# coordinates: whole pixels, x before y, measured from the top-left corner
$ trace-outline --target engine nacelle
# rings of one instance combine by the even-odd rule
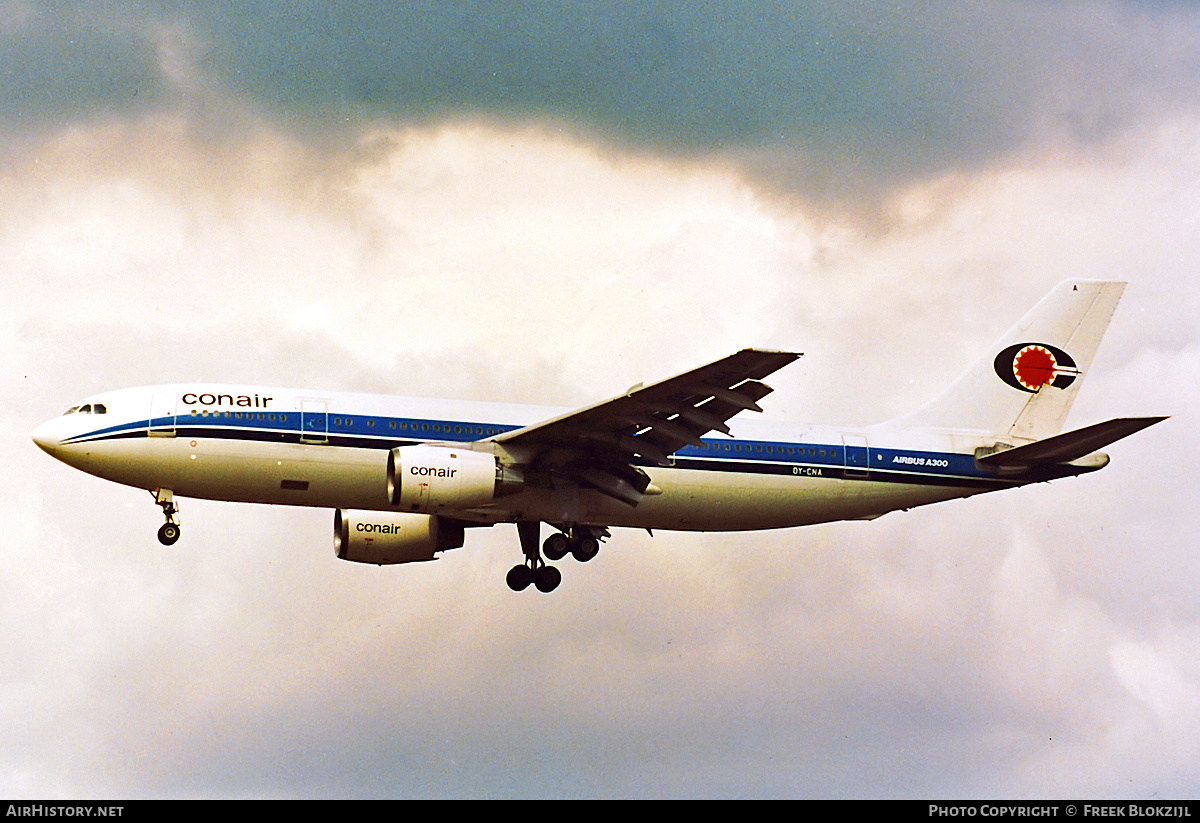
[[[436,516],[409,513],[345,510],[335,510],[334,533],[335,553],[338,558],[349,561],[382,565],[435,560],[435,552],[461,547],[464,541],[463,523]]]
[[[395,448],[389,454],[387,474],[387,494],[392,505],[406,512],[434,513],[446,509],[462,509],[482,505],[498,497],[520,491],[524,483],[523,476],[514,469],[502,466],[493,454],[452,446],[422,444]]]

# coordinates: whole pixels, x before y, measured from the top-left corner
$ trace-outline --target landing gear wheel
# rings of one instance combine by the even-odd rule
[[[574,558],[579,562],[587,562],[592,559],[598,554],[600,546],[599,542],[596,538],[589,536],[582,536],[573,541],[571,552]]]
[[[534,571],[524,564],[519,564],[510,569],[506,576],[506,582],[510,589],[517,592],[522,591],[528,587],[534,580]]]
[[[555,567],[547,565],[542,558],[543,548],[547,557],[553,560],[561,559],[567,553],[570,544],[566,535],[562,533],[551,535],[543,544],[539,545],[540,521],[517,521],[517,526],[522,552],[525,557],[524,562],[510,569],[506,576],[507,585],[514,591],[523,591],[532,583],[540,592],[547,593],[557,588],[561,582],[561,574]]]
[[[555,561],[561,560],[569,552],[569,542],[565,534],[560,533],[556,533],[549,536],[544,542],[542,548],[542,552],[548,560]]]
[[[156,534],[160,543],[166,546],[174,545],[179,539],[181,532],[180,527],[174,523],[169,522],[162,525]]]
[[[561,582],[561,573],[555,566],[544,565],[533,572],[533,578],[534,584],[539,591],[543,593],[548,593],[554,590]]]
[[[180,539],[181,529],[174,519],[179,510],[174,504],[172,491],[165,489],[156,489],[151,491],[155,498],[155,502],[162,510],[166,521],[157,533],[158,541],[165,546],[173,545]]]

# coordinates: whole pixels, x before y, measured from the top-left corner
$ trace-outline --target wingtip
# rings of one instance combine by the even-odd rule
[[[1151,416],[1135,418],[1126,418],[1129,420],[1138,422],[1140,425],[1137,430],[1140,430],[1164,421],[1170,419],[1170,415],[1165,415],[1161,416]]]

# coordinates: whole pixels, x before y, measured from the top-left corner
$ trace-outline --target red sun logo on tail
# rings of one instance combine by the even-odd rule
[[[1006,348],[997,355],[994,364],[997,375],[1007,384],[1022,391],[1033,393],[1048,385],[1058,389],[1064,389],[1071,385],[1080,372],[1072,358],[1059,348],[1043,343],[1020,343]]]

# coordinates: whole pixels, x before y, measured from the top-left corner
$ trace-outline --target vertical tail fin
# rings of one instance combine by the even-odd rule
[[[945,392],[908,420],[914,426],[984,431],[998,436],[1034,441],[1059,433],[1126,283],[1069,280],[1059,284],[999,340],[993,347]]]

